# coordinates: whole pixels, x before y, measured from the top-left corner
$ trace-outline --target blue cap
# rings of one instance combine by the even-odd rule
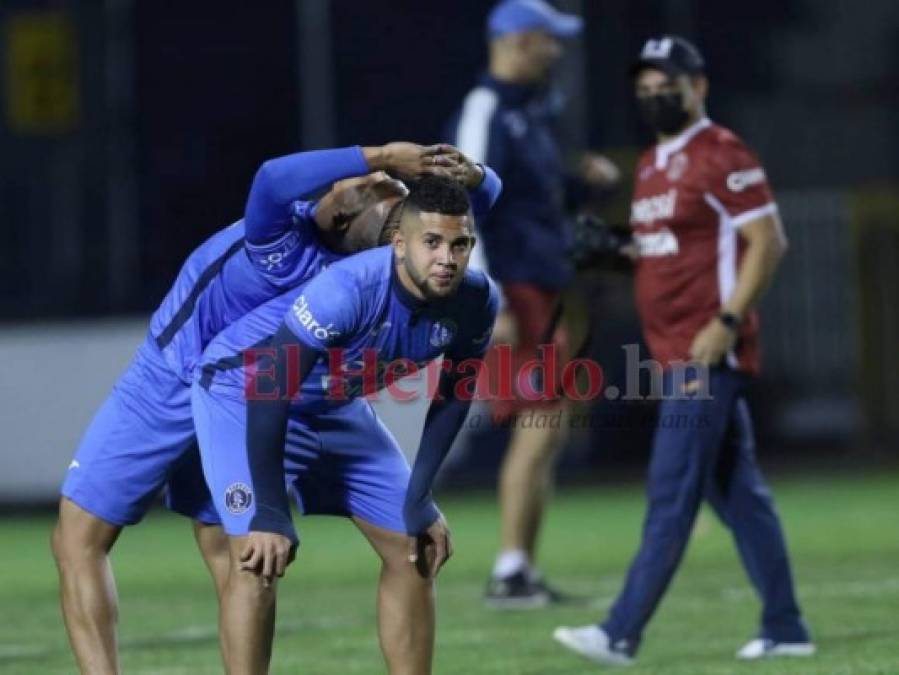
[[[583,19],[576,15],[562,13],[544,0],[502,0],[491,12],[488,18],[488,31],[491,38],[513,33],[532,31],[543,31],[559,38],[572,37],[580,33],[583,27]]]

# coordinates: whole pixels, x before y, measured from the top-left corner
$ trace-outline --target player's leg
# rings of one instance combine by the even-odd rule
[[[59,519],[53,538],[53,547],[59,570],[63,613],[73,648],[82,670],[94,672],[88,664],[98,661],[116,665],[115,646],[117,603],[111,568],[107,555],[122,527],[139,521],[156,498],[171,467],[183,453],[193,436],[188,391],[183,384],[162,362],[160,356],[144,344],[91,422],[68,469],[62,488]]]
[[[229,574],[230,558],[228,538],[221,526],[221,520],[213,503],[204,475],[198,446],[195,441],[184,451],[183,455],[171,469],[167,480],[166,505],[168,509],[192,519],[194,537],[205,564],[211,575],[219,603]]]
[[[296,478],[295,486],[303,512],[350,516],[378,553],[382,564],[378,592],[378,626],[381,647],[391,675],[421,674],[430,673],[434,639],[434,602],[432,581],[424,577],[408,559],[408,545],[403,516],[403,506],[410,473],[409,466],[395,440],[365,400],[356,400],[328,413],[316,415],[313,428],[299,420],[289,422],[288,469]]]
[[[501,551],[495,570],[495,576],[506,577],[527,569],[535,557],[537,539],[548,497],[552,487],[555,461],[559,450],[565,441],[567,426],[564,422],[557,425],[548,423],[542,428],[524,428],[520,423],[522,419],[548,419],[561,418],[564,409],[560,407],[525,411],[519,414],[519,422],[513,429],[510,440],[500,471],[498,496],[501,520],[500,527]]]
[[[754,435],[748,406],[743,396],[734,399],[734,409],[729,427],[717,460],[708,473],[706,485],[706,496],[722,520],[732,531],[742,562],[763,604],[760,637],[781,644],[809,643],[809,634],[802,620],[795,592],[784,533],[771,494],[756,461]]]
[[[647,485],[648,505],[640,548],[630,566],[625,582],[606,619],[599,628],[595,625],[578,628],[560,627],[555,634],[556,639],[573,650],[599,662],[615,664],[627,663],[636,652],[644,630],[665,592],[683,556],[702,499],[706,466],[713,461],[728,423],[732,395],[722,389],[720,377],[711,371],[711,397],[671,398],[673,394],[685,397],[684,392],[675,392],[671,373],[666,373],[664,389],[668,397],[660,406],[658,424],[654,438]]]
[[[121,531],[121,526],[108,523],[86,511],[64,496],[60,501],[58,522],[52,533],[52,548],[59,574],[60,599],[66,628],[73,651],[82,672],[95,674],[120,673],[117,646],[117,625],[118,605],[116,587],[108,555]]]
[[[495,401],[493,405],[495,417],[514,413],[511,435],[500,470],[498,485],[498,502],[500,513],[500,551],[496,559],[486,594],[487,604],[498,608],[528,607],[545,605],[557,596],[542,583],[534,566],[539,532],[553,484],[555,461],[567,437],[567,404],[561,404],[529,408],[523,399],[513,401]],[[567,345],[566,332],[556,313],[561,301],[557,293],[543,290],[527,284],[507,284],[504,290],[515,323],[518,343],[513,358],[515,369],[543,354],[540,349],[545,342],[555,346],[557,376],[554,383],[545,383],[546,387],[558,387],[558,376],[566,359]]]
[[[381,559],[381,569],[377,595],[379,640],[390,675],[428,675],[431,671],[435,630],[435,614],[433,581],[419,567],[408,560],[408,538],[402,533],[380,527],[354,516],[353,521],[367,539]]]
[[[227,582],[230,568],[230,555],[229,540],[220,524],[212,524],[194,520],[192,524],[195,540],[205,564],[211,575],[219,602],[221,602],[222,595]]]
[[[192,388],[192,408],[205,478],[216,510],[222,521],[222,526],[228,538],[228,574],[221,593],[219,625],[222,657],[226,672],[230,675],[255,675],[268,672],[271,657],[275,617],[277,584],[266,587],[260,576],[240,568],[240,557],[256,505],[246,446],[246,402],[239,397],[241,392],[232,397],[218,393],[212,394],[195,382]]]
[[[272,651],[276,613],[277,579],[269,586],[264,585],[260,575],[240,568],[240,557],[246,540],[246,536],[229,536],[229,546],[231,563],[220,605],[220,633],[222,653],[226,674],[231,675],[257,675],[268,672]]]

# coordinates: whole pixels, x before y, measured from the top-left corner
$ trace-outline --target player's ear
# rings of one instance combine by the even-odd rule
[[[402,228],[398,227],[392,232],[392,245],[397,256],[400,260],[404,259],[406,251],[406,243],[402,232]]]
[[[704,76],[700,75],[692,78],[692,84],[695,92],[698,99],[704,100],[708,94],[709,86],[708,79]]]

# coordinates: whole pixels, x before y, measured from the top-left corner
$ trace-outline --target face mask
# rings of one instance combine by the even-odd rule
[[[675,133],[683,128],[689,117],[688,113],[684,108],[684,101],[682,92],[676,92],[638,98],[638,105],[643,118],[650,127],[663,134],[670,135]]]

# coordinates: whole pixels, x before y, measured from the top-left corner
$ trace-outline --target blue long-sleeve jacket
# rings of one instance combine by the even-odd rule
[[[450,120],[447,139],[473,160],[491,165],[503,179],[503,194],[489,214],[479,222],[479,239],[483,244],[491,276],[500,283],[523,282],[549,289],[562,289],[570,283],[573,273],[569,255],[570,227],[564,212],[565,177],[560,151],[552,130],[553,110],[543,93],[534,87],[503,83],[485,74],[477,85],[467,96],[462,106]]]

